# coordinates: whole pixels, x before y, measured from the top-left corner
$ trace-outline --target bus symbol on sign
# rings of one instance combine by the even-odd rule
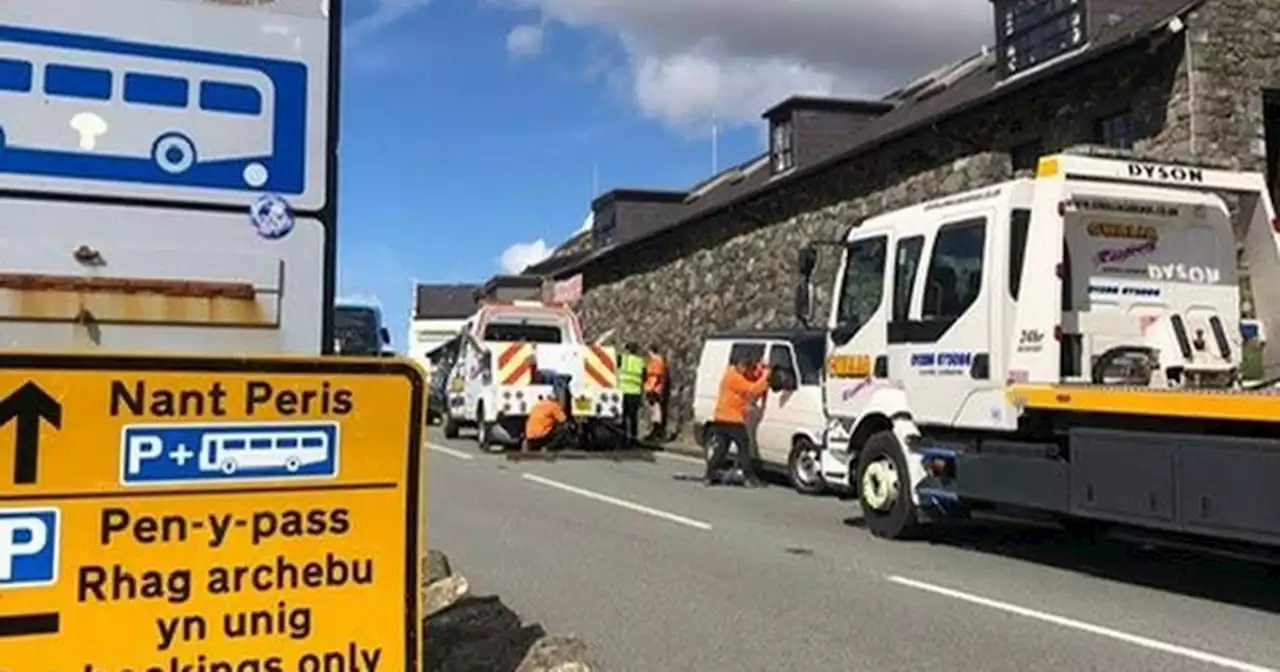
[[[147,485],[162,484],[334,478],[338,473],[339,431],[336,423],[306,423],[302,424],[206,424],[132,425],[124,428],[121,441],[121,482],[125,485]]]
[[[305,192],[307,67],[302,63],[244,55],[123,41],[102,36],[59,32],[0,24],[0,99],[5,113],[0,114],[0,173],[253,192],[261,190],[293,195]],[[74,135],[68,135],[61,120],[69,118]]]
[[[57,578],[59,535],[59,510],[51,508],[34,509],[0,509],[0,589],[54,585]]]

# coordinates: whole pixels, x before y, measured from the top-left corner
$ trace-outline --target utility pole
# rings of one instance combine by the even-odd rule
[[[711,143],[712,165],[712,175],[718,173],[718,120],[716,114],[713,112],[711,120]]]

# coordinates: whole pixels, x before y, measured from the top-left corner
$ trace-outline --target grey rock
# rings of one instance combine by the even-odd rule
[[[455,604],[469,594],[469,584],[463,575],[453,574],[430,584],[422,589],[423,612],[429,618],[433,615]]]
[[[428,550],[423,562],[422,573],[425,578],[426,585],[428,585],[451,575],[452,571],[448,557],[444,552],[436,550]]]
[[[584,642],[574,637],[553,636],[541,639],[533,646],[515,672],[594,672],[599,669]]]

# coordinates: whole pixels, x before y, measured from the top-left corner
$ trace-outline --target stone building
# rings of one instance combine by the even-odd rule
[[[582,274],[581,310],[590,333],[614,329],[623,339],[657,344],[668,353],[673,379],[673,413],[682,426],[687,420],[698,347],[704,334],[723,328],[774,328],[791,327],[796,250],[813,239],[835,239],[863,216],[1029,173],[1040,155],[1078,144],[1099,144],[1134,150],[1158,158],[1203,161],[1248,170],[1264,170],[1275,185],[1280,151],[1280,7],[1270,0],[993,0],[994,47],[942,68],[876,101],[841,101],[792,98],[765,113],[771,134],[768,152],[684,192],[617,190],[596,199],[594,231],[579,235],[529,271],[562,279]],[[817,315],[827,314],[836,259],[824,256],[818,267]]]

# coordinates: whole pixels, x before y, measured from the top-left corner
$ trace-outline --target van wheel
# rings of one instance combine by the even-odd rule
[[[442,420],[444,436],[449,439],[454,439],[458,438],[460,433],[459,431],[460,427],[458,423],[452,415],[445,415]]]
[[[812,495],[819,494],[825,491],[827,487],[821,471],[820,449],[806,437],[798,437],[794,442],[788,461],[788,473],[790,482],[796,491],[802,494]]]
[[[892,539],[907,539],[919,534],[920,524],[918,510],[911,498],[909,473],[896,438],[892,432],[882,431],[873,435],[867,440],[860,453],[857,470],[859,502],[867,528],[877,537]]]

